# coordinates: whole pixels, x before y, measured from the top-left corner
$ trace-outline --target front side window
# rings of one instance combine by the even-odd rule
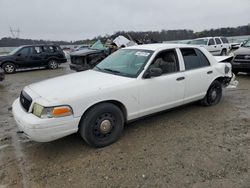
[[[209,39],[209,41],[208,45],[215,45],[215,43],[214,39]]]
[[[143,69],[145,65],[153,53],[153,51],[148,50],[128,49],[121,49],[112,54],[106,58],[95,67],[94,70],[95,70],[112,74],[129,77],[137,77]]]
[[[199,50],[191,48],[187,48],[185,49],[181,49],[181,52],[183,56],[185,67],[186,70],[190,70],[199,68],[203,67],[208,66],[210,65],[207,59],[203,53]]]
[[[219,38],[215,38],[216,44],[221,44],[221,42]]]
[[[150,66],[153,67],[160,68],[162,70],[162,74],[172,73],[180,71],[179,70],[179,65],[177,56],[175,50],[168,50],[166,51],[160,52],[156,57],[153,62]]]
[[[25,56],[29,55],[29,52],[30,48],[26,47],[22,49],[17,53],[21,55],[19,56]]]

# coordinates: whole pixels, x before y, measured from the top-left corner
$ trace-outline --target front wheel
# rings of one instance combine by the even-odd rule
[[[201,104],[205,106],[210,106],[215,105],[219,103],[222,97],[222,85],[219,81],[215,80],[210,86],[205,97],[201,100]]]
[[[9,62],[5,63],[4,63],[2,67],[5,72],[5,73],[10,74],[14,73],[16,71],[16,67],[15,64],[11,63],[7,63]]]
[[[51,70],[57,69],[59,65],[57,61],[55,60],[50,60],[48,63],[48,65],[49,69],[53,69]]]
[[[90,109],[83,117],[80,123],[79,131],[83,139],[90,145],[96,147],[103,147],[111,144],[118,140],[123,130],[124,124],[124,117],[122,112],[116,105],[109,103],[104,103],[97,105]]]

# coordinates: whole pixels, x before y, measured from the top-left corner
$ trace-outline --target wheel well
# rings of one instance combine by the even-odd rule
[[[229,83],[231,79],[232,78],[226,77],[219,77],[214,80],[215,81],[216,80],[220,82],[223,86],[227,86]]]
[[[102,101],[95,104],[94,104],[87,109],[83,114],[81,120],[84,116],[89,110],[97,105],[104,103],[110,103],[116,105],[122,112],[124,117],[125,123],[127,120],[127,110],[124,104],[116,100],[109,100],[105,101]]]
[[[15,65],[17,67],[18,67],[15,62],[11,61],[5,61],[1,63],[0,67],[3,68],[3,65],[6,63],[11,63]]]

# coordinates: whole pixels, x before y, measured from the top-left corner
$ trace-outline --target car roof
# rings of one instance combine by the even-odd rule
[[[148,44],[133,46],[125,48],[126,49],[131,49],[146,50],[150,50],[155,51],[160,50],[164,48],[165,49],[181,48],[188,48],[192,47],[197,48],[197,46],[194,46],[186,44],[173,44],[161,43],[157,43],[155,44]]]
[[[35,44],[33,45],[23,45],[19,47],[28,47],[41,46],[60,46],[56,44]]]

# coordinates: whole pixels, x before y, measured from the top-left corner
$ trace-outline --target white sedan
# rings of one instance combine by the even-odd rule
[[[189,45],[171,44],[151,44],[124,48],[114,53],[105,59],[92,70],[67,75],[47,80],[27,86],[23,89],[19,98],[14,101],[13,106],[13,114],[19,128],[26,136],[35,141],[42,142],[48,142],[71,134],[79,131],[84,140],[93,147],[101,147],[106,146],[116,141],[122,134],[124,123],[151,114],[178,106],[195,101],[200,101],[203,105],[208,106],[215,105],[221,100],[223,87],[228,85],[232,76],[231,67],[231,63],[219,63],[206,49]],[[220,58],[223,61],[226,57]]]

